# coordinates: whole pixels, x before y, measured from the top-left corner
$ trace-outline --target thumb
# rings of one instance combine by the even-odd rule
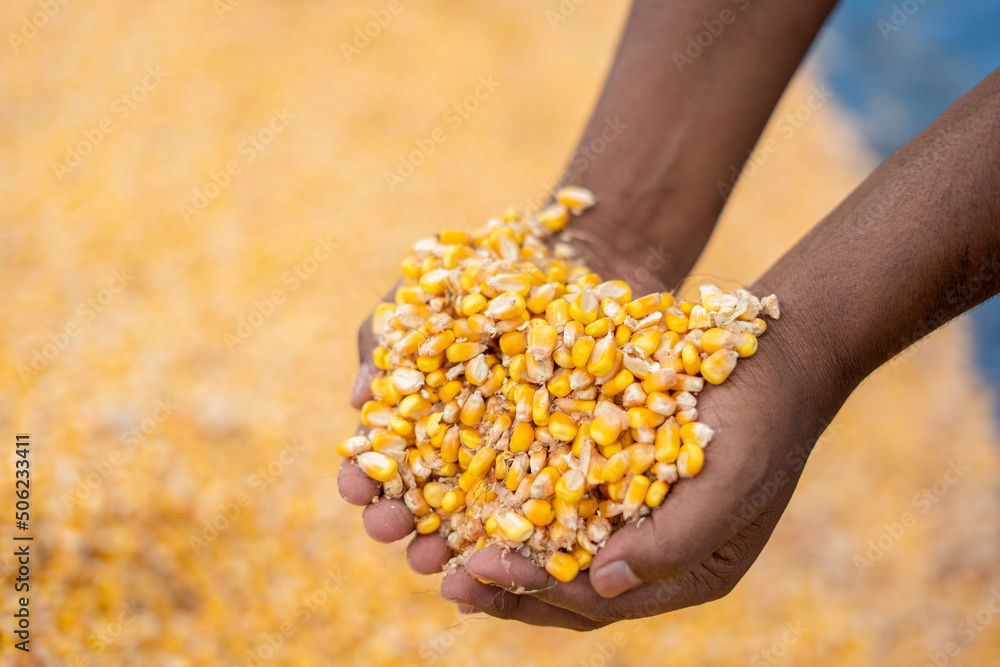
[[[647,518],[618,530],[596,554],[590,569],[590,580],[593,587],[602,597],[611,598],[646,583],[677,579],[685,575],[710,556],[773,503],[774,497],[765,499],[755,491],[767,480],[776,476],[759,463],[767,458],[748,455],[747,443],[739,442],[742,452],[733,451],[719,432],[706,450],[704,470],[695,478],[681,480],[668,494],[664,503]],[[782,496],[785,489],[779,488],[777,495]]]

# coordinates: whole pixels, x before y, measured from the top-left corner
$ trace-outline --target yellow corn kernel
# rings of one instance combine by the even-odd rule
[[[664,319],[667,327],[670,331],[674,332],[680,335],[686,334],[688,330],[688,317],[678,307],[671,307],[666,310]]]
[[[558,345],[553,354],[553,360],[556,365],[562,368],[572,368],[574,367],[571,349],[564,345]]]
[[[612,298],[604,298],[601,302],[600,308],[605,317],[609,318],[614,326],[617,327],[623,324],[628,315],[623,306]]]
[[[532,401],[532,421],[539,426],[544,426],[548,424],[549,394],[547,389],[543,388],[539,388],[534,393]]]
[[[657,392],[664,392],[669,390],[675,385],[677,372],[671,368],[661,368],[654,371],[642,381],[642,386],[647,395]]]
[[[634,429],[647,428],[655,428],[661,425],[667,418],[645,407],[634,407],[627,410],[628,414],[630,427]]]
[[[696,305],[700,305],[696,302],[681,300],[678,305],[679,310],[684,314],[689,316]]]
[[[526,452],[534,441],[534,428],[530,422],[518,422],[514,427],[510,440],[510,451],[514,453]]]
[[[747,334],[741,334],[736,337],[735,347],[734,348],[740,358],[744,358],[752,356],[757,351],[758,345],[758,341],[753,335]]]
[[[414,424],[399,414],[395,414],[390,419],[389,427],[394,431],[405,438],[410,438],[414,433]]]
[[[480,388],[480,393],[487,398],[493,395],[502,388],[507,378],[507,370],[502,366],[498,364],[491,369],[489,378]]]
[[[458,489],[465,494],[472,490],[478,481],[472,474],[466,471],[459,476],[458,483]]]
[[[457,340],[473,340],[478,337],[472,329],[467,318],[462,318],[455,321],[451,330]]]
[[[346,457],[355,456],[367,451],[371,451],[371,442],[364,436],[357,435],[343,441],[338,445],[337,450],[340,455]]]
[[[432,405],[429,400],[418,394],[411,394],[400,401],[398,410],[400,415],[408,419],[415,420],[430,415],[432,410]]]
[[[474,450],[478,448],[482,442],[483,436],[477,429],[469,428],[463,428],[460,432],[460,440],[462,444],[469,449]]]
[[[391,480],[396,476],[398,469],[398,465],[396,461],[382,453],[372,451],[362,453],[357,456],[357,461],[358,465],[366,475],[379,482],[387,482]]]
[[[575,368],[582,368],[586,366],[590,358],[596,343],[594,339],[588,336],[583,336],[576,341],[572,349],[572,363]]]
[[[579,544],[575,544],[570,554],[577,562],[580,571],[584,571],[589,568],[593,558],[593,555],[591,554]]]
[[[596,198],[590,190],[579,186],[564,186],[556,192],[556,200],[575,215],[579,215],[584,211],[593,206],[596,202]]]
[[[466,499],[467,505],[477,505],[482,506],[496,499],[497,494],[491,489],[491,484],[484,479],[480,479],[473,484],[471,489],[467,492]]]
[[[527,371],[527,360],[525,354],[519,354],[512,358],[509,364],[508,369],[510,377],[522,383],[528,383],[531,381]]]
[[[506,355],[512,357],[524,353],[527,349],[527,341],[523,332],[517,331],[513,331],[502,335],[499,340],[500,349]]]
[[[629,484],[623,503],[626,511],[630,508],[637,508],[644,503],[646,495],[651,485],[651,480],[644,475],[635,475]]]
[[[445,359],[444,353],[433,356],[418,356],[416,363],[417,369],[425,373],[430,373],[439,370],[443,366]]]
[[[392,412],[390,406],[376,401],[368,401],[363,405],[361,413],[361,419],[363,424],[368,427],[375,427],[384,428],[388,427]]]
[[[620,440],[611,445],[601,446],[598,448],[601,455],[607,459],[622,451],[624,447]]]
[[[602,338],[612,331],[614,325],[611,319],[607,317],[596,319],[593,323],[585,326],[585,334],[594,338]]]
[[[635,443],[624,449],[629,453],[629,470],[636,474],[643,474],[652,467],[655,462],[654,453],[655,449],[653,444]]]
[[[596,290],[599,295],[603,298],[610,298],[618,304],[623,306],[632,301],[632,294],[630,286],[625,281],[613,280],[601,284]]]
[[[618,438],[622,430],[622,425],[618,418],[607,413],[603,413],[594,419],[590,425],[590,436],[598,445],[605,446],[612,445]]]
[[[485,403],[481,395],[477,391],[468,397],[461,408],[459,418],[461,423],[466,426],[472,427],[478,425],[482,420],[485,410]]]
[[[531,537],[535,527],[533,523],[513,510],[507,510],[496,515],[496,522],[497,528],[502,535],[507,539],[514,542],[525,542]]]
[[[580,563],[570,554],[556,551],[550,556],[545,566],[546,571],[556,579],[562,582],[569,582],[576,578],[580,569]]]
[[[556,496],[565,503],[577,503],[582,499],[586,486],[586,479],[584,474],[578,470],[569,470],[561,476],[556,484],[554,491]]]
[[[718,350],[703,361],[700,366],[700,371],[705,380],[715,385],[719,385],[727,379],[734,369],[736,365],[738,356],[737,352],[730,350]]]
[[[554,493],[555,486],[560,477],[560,473],[558,469],[553,466],[545,466],[532,481],[531,488],[531,498],[550,498]]]
[[[587,371],[598,378],[608,373],[614,368],[617,358],[618,350],[614,340],[611,336],[607,336],[596,342],[587,365]]]
[[[496,456],[496,451],[493,447],[487,446],[478,450],[470,463],[468,467],[468,472],[477,478],[481,478],[485,476],[494,463]]]
[[[703,448],[710,442],[714,435],[714,430],[706,424],[700,422],[694,421],[682,425],[679,430],[679,435],[682,443],[686,444],[691,443]]]
[[[526,299],[526,307],[528,311],[534,315],[542,315],[551,302],[556,298],[556,286],[552,283],[538,285],[534,290],[532,290],[528,299]],[[542,277],[544,281],[544,275]]]
[[[430,299],[430,295],[423,290],[421,286],[417,285],[398,287],[395,293],[395,300],[396,304],[406,304],[420,305],[425,303]]]
[[[571,442],[575,438],[578,431],[578,425],[570,416],[562,412],[557,412],[552,413],[549,417],[548,422],[548,427],[551,434],[558,440],[565,442]]]
[[[592,289],[601,284],[601,279],[597,274],[587,273],[577,279],[575,284],[582,290],[585,289]]]
[[[491,300],[485,312],[485,315],[496,320],[509,320],[514,319],[526,314],[526,306],[524,298],[519,294],[515,292],[505,292]]]
[[[384,375],[373,378],[370,385],[371,392],[375,400],[381,403],[391,406],[397,405],[403,396],[396,388],[392,382],[389,376]]]
[[[579,501],[578,510],[579,516],[584,519],[587,519],[592,516],[597,512],[599,501],[595,498],[584,498]]]
[[[674,305],[675,301],[674,297],[671,293],[667,292],[661,292],[661,304],[660,309],[664,311]]]
[[[439,399],[444,402],[448,402],[454,399],[463,390],[463,383],[459,380],[452,380],[445,383],[438,392]]]
[[[448,329],[427,339],[419,344],[419,353],[423,356],[433,357],[446,351],[456,340],[456,334],[454,330]]]
[[[677,423],[673,420],[669,420],[657,429],[654,444],[654,457],[657,462],[671,463],[676,461],[679,454],[681,445],[680,434],[680,429]]]
[[[677,403],[675,399],[665,393],[657,392],[653,392],[647,395],[646,403],[646,407],[653,412],[664,417],[669,417],[676,413]]]
[[[442,484],[438,482],[428,482],[422,489],[424,499],[431,508],[438,509],[442,507],[444,496],[448,489]]]
[[[625,309],[628,315],[636,319],[641,319],[649,315],[661,307],[662,298],[660,293],[653,293],[630,302],[625,305]]]
[[[440,451],[440,455],[443,461],[447,463],[455,463],[458,461],[459,451],[461,445],[460,430],[456,425],[447,429],[441,443]]]
[[[630,456],[628,450],[623,450],[608,458],[602,469],[602,477],[604,482],[611,483],[623,478],[628,471]]]
[[[555,396],[561,398],[568,396],[572,390],[570,382],[570,373],[564,369],[560,369],[546,385],[549,391]]]
[[[402,261],[401,266],[402,273],[408,278],[416,280],[420,278],[422,271],[421,263],[414,256],[409,256]]]
[[[615,329],[615,342],[620,347],[628,343],[632,335],[632,331],[626,325],[622,324]]]
[[[463,231],[451,230],[446,230],[439,233],[439,242],[444,245],[469,245],[471,241],[469,234]]]
[[[669,490],[669,484],[663,481],[655,481],[649,486],[644,499],[644,504],[652,509],[660,506]]]
[[[425,292],[432,295],[439,295],[443,293],[448,289],[449,283],[450,271],[443,269],[435,269],[423,274],[419,280],[420,287]]]
[[[679,392],[684,391],[693,393],[697,393],[703,390],[704,386],[704,379],[700,377],[684,374],[677,374],[673,388],[675,392]]]
[[[569,302],[569,313],[572,318],[586,326],[598,320],[600,303],[593,291],[589,290],[583,290],[575,295]]]
[[[689,444],[682,445],[677,461],[677,466],[678,474],[682,477],[695,477],[701,470],[704,463],[704,452],[701,448],[694,444]]]
[[[555,514],[552,505],[548,500],[531,498],[525,501],[521,508],[525,516],[530,522],[536,526],[541,527],[547,526],[553,522],[555,518]]]
[[[662,332],[657,329],[652,329],[641,333],[637,333],[631,337],[630,342],[647,353],[647,355],[652,356],[658,348],[662,338]]]
[[[555,328],[545,323],[543,323],[531,329],[528,336],[528,344],[527,353],[537,359],[543,359],[551,355],[558,341],[559,335]]]
[[[552,326],[557,327],[565,326],[570,320],[570,305],[565,299],[557,298],[548,304],[545,310],[545,320]]]
[[[610,500],[618,502],[622,502],[625,498],[628,488],[628,478],[624,476],[614,481],[606,484],[607,495]]]
[[[466,504],[466,495],[462,490],[453,488],[444,493],[441,503],[441,509],[448,514],[452,514],[464,508]]]
[[[470,342],[462,341],[453,343],[447,348],[446,353],[448,361],[452,363],[460,363],[468,361],[482,352],[484,348],[481,344]]]
[[[499,529],[497,520],[495,515],[490,515],[483,523],[483,527],[486,534],[492,537],[497,533]]]
[[[389,350],[385,347],[380,345],[375,348],[373,352],[373,361],[375,366],[380,370],[386,371],[390,369],[389,354]]]
[[[685,374],[692,376],[698,375],[701,369],[702,363],[697,348],[691,344],[687,344],[682,350],[680,357],[684,367]]]
[[[441,525],[441,518],[439,514],[435,513],[431,513],[420,517],[416,520],[416,532],[425,535],[433,533],[439,529]]]
[[[553,232],[559,232],[565,227],[569,219],[569,212],[566,207],[559,203],[554,203],[539,211],[536,216],[537,221],[543,224]]]
[[[736,335],[731,332],[725,330],[717,327],[713,327],[706,330],[702,336],[701,341],[701,345],[704,352],[711,354],[721,349],[732,349],[736,341]]]
[[[461,471],[460,467],[458,466],[457,462],[449,462],[441,465],[441,477],[454,477],[460,475]]]
[[[462,313],[466,317],[480,313],[487,307],[487,300],[479,293],[471,293],[462,298],[460,309]]]
[[[613,379],[603,385],[601,389],[601,393],[609,397],[616,396],[622,392],[635,381],[633,374],[626,369],[623,369],[617,373]]]
[[[463,471],[467,470],[475,454],[474,450],[464,446],[458,450],[458,462],[460,467]]]

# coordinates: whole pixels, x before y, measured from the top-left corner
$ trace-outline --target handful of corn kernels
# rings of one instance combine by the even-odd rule
[[[698,421],[697,396],[707,383],[719,385],[733,372],[739,358],[751,357],[767,324],[757,315],[780,316],[774,294],[759,300],[742,288],[728,294],[712,284],[701,286],[701,302],[675,301],[670,292],[635,297],[624,281],[603,281],[575,259],[569,246],[560,242],[551,253],[544,241],[596,202],[584,188],[566,187],[557,192],[556,202],[529,219],[511,211],[475,235],[453,230],[419,241],[402,264],[404,279],[392,303],[379,304],[373,317],[374,363],[381,372],[370,384],[374,399],[362,408],[362,421],[369,433],[348,438],[337,449],[383,486],[385,497],[402,499],[415,516],[417,533],[443,535],[460,563],[474,550],[495,542],[530,557],[560,581],[571,581],[617,528],[645,516],[662,503],[672,484],[700,473],[713,428]]]

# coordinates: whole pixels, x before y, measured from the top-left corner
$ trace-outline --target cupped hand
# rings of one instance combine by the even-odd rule
[[[705,467],[696,478],[680,480],[648,518],[617,531],[598,552],[589,568],[569,583],[561,583],[526,558],[492,545],[473,554],[464,567],[445,575],[441,593],[450,600],[497,617],[586,631],[620,620],[650,616],[718,599],[732,590],[759,555],[791,497],[809,451],[821,433],[827,417],[813,410],[798,379],[803,373],[786,352],[791,337],[780,333],[784,321],[772,324],[754,357],[742,361],[724,385],[710,387],[699,395],[699,420],[712,426],[716,434],[705,451]]]

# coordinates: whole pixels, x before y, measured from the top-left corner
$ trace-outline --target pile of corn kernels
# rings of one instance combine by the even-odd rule
[[[647,515],[662,503],[672,484],[699,473],[714,430],[698,420],[697,395],[707,383],[719,385],[731,375],[739,359],[752,356],[767,325],[758,315],[779,318],[776,296],[759,299],[741,288],[729,294],[712,284],[701,286],[701,302],[679,301],[666,292],[634,298],[628,283],[603,280],[576,260],[570,245],[559,241],[551,253],[546,241],[596,202],[590,191],[572,185],[559,190],[555,203],[529,218],[512,211],[474,235],[452,230],[417,242],[401,266],[405,276],[392,304],[379,304],[373,317],[374,363],[381,372],[371,383],[373,398],[361,410],[367,433],[346,439],[337,449],[383,486],[385,497],[402,499],[415,516],[417,533],[444,535],[458,562],[486,544],[497,543],[530,557],[560,581],[572,581],[615,530]]]

